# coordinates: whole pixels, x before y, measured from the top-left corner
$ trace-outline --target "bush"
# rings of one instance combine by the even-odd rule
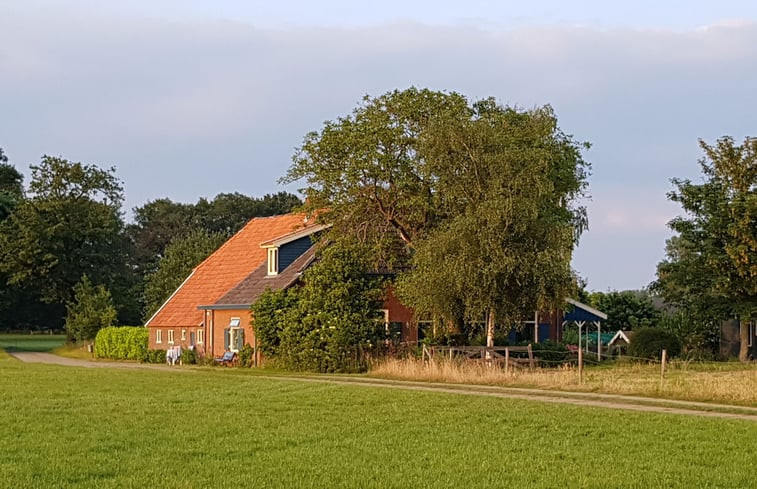
[[[197,352],[193,349],[182,349],[180,360],[182,365],[193,365],[197,363]]]
[[[571,357],[571,354],[567,348],[565,343],[562,343],[550,340],[540,342],[531,344],[534,356],[539,358],[549,366],[558,366],[562,364]]]
[[[144,355],[142,359],[142,363],[150,363],[157,364],[166,363],[166,350],[158,349],[156,350],[147,350]]]
[[[666,349],[669,357],[674,357],[679,355],[681,350],[681,345],[679,340],[674,334],[658,328],[643,328],[635,330],[628,349],[629,355],[633,357],[649,359],[660,359],[662,349]]]
[[[239,366],[246,367],[251,367],[253,362],[254,354],[254,349],[249,344],[245,344],[241,351],[238,352],[239,358]]]
[[[115,325],[117,314],[110,292],[102,285],[94,286],[85,274],[74,288],[75,299],[66,306],[67,312],[65,323],[65,327],[70,339],[78,341],[95,339],[99,330]]]
[[[148,346],[148,330],[140,326],[124,326],[120,327],[107,327],[100,330],[97,334],[95,341],[94,353],[97,358],[104,358],[122,360],[141,360],[145,357]]]

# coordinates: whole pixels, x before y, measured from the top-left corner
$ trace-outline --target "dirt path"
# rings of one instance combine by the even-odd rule
[[[757,408],[751,407],[631,396],[519,388],[401,381],[369,378],[322,375],[318,376],[272,376],[256,375],[250,378],[344,385],[352,385],[376,388],[383,388],[503,398],[552,403],[646,412],[707,417],[750,421],[757,422]],[[47,353],[27,352],[12,352],[12,356],[25,363],[40,363],[93,368],[137,368],[191,372],[191,369],[162,365],[149,365],[137,363],[94,361],[67,358]]]
[[[12,356],[24,363],[38,363],[91,368],[131,368],[148,369],[171,370],[178,370],[178,368],[165,365],[146,364],[126,362],[103,361],[99,361],[68,358],[48,353],[38,352],[7,352]]]

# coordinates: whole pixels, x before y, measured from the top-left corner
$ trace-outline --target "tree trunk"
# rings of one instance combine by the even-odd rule
[[[744,362],[748,362],[749,323],[750,317],[744,316],[740,318],[739,326],[740,340],[739,361]]]
[[[489,349],[494,346],[494,339],[495,317],[495,313],[493,307],[489,312],[487,320],[486,341],[486,345]]]

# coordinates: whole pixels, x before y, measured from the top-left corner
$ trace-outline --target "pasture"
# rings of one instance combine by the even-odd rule
[[[450,394],[393,390],[358,386],[307,383],[258,377],[245,370],[216,368],[136,369],[83,368],[25,364],[3,355],[0,359],[0,427],[4,440],[0,466],[0,487],[152,487],[175,488],[275,487],[374,488],[440,487],[641,487],[751,487],[757,467],[757,426],[752,422],[630,412]]]
[[[33,334],[0,334],[0,348],[9,351],[29,351],[46,352],[54,350],[63,346],[65,342],[65,335]]]

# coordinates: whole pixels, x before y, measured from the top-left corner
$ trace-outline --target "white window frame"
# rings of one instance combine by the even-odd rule
[[[173,329],[169,329],[168,332],[168,336],[167,343],[170,344],[174,344],[174,331]]]
[[[162,330],[158,329],[156,329],[156,344],[162,344]]]
[[[203,344],[204,342],[204,329],[200,328],[199,327],[196,331],[196,344]]]
[[[239,333],[244,328],[238,327],[229,327],[229,350],[233,352],[239,352],[239,349],[236,348],[236,338]]]
[[[182,329],[181,332],[181,340],[184,341],[186,340],[186,329]]]
[[[267,249],[267,262],[268,264],[267,275],[272,276],[278,275],[279,267],[279,249],[276,247],[271,247]]]

